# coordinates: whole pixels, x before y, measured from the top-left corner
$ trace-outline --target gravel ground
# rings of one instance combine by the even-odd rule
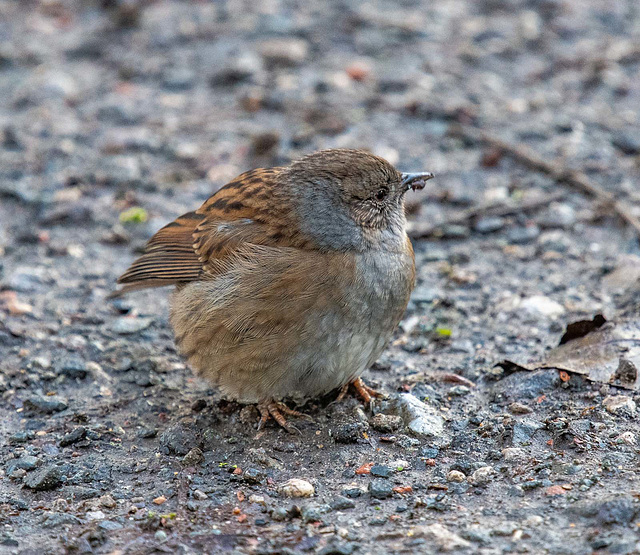
[[[640,6],[636,0],[461,0],[364,2],[221,2],[0,0],[0,467],[0,553],[310,553],[335,554],[405,552],[639,553],[640,547],[637,393],[550,370],[508,373],[495,365],[502,360],[534,360],[556,345],[568,323],[602,313],[613,320],[621,308],[634,317],[640,249],[637,237],[616,219],[609,208],[494,151],[450,135],[450,124],[474,125],[585,173],[636,211],[640,211]],[[439,236],[417,241],[418,285],[395,341],[365,377],[389,396],[367,411],[353,398],[332,405],[333,396],[308,402],[303,408],[314,420],[296,422],[301,434],[292,436],[272,425],[257,435],[255,409],[225,402],[191,373],[173,346],[164,291],[141,292],[116,302],[105,299],[116,279],[155,229],[198,204],[229,179],[248,168],[285,163],[303,153],[334,146],[367,147],[407,171],[430,170],[438,176],[409,206],[413,223],[446,221],[468,208],[507,202],[517,203],[560,192],[565,195],[535,209],[441,226]]]

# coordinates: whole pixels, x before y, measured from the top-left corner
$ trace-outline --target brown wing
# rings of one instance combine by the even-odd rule
[[[272,246],[304,247],[308,244],[297,232],[298,227],[295,216],[284,208],[288,204],[279,202],[278,177],[281,168],[251,170],[241,175],[214,194],[197,210],[183,215],[161,229],[149,240],[145,251],[117,281],[125,286],[115,293],[116,296],[138,289],[184,283],[217,275],[228,262],[228,258],[244,244]]]

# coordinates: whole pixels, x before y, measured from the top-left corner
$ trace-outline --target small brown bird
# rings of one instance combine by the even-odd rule
[[[287,396],[313,397],[342,387],[341,398],[351,383],[367,404],[376,393],[362,382],[360,375],[377,359],[405,311],[415,279],[414,253],[405,229],[404,196],[409,189],[422,189],[432,173],[401,173],[383,159],[361,150],[335,149],[313,153],[287,166],[245,172],[212,195],[198,210],[184,214],[158,231],[149,241],[145,252],[117,281],[125,286],[117,294],[143,288],[176,285],[171,301],[170,319],[179,349],[200,374],[218,386],[225,397],[245,403],[257,403],[261,415],[259,430],[271,416],[285,429],[292,430],[281,413],[302,416],[280,401]]]

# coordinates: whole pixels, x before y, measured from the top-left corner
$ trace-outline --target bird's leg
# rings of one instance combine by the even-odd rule
[[[366,385],[362,379],[359,377],[354,380],[346,384],[342,387],[338,396],[335,402],[339,402],[343,400],[349,390],[349,386],[353,386],[357,395],[361,397],[366,406],[371,403],[373,397],[383,397],[383,394]]]
[[[283,413],[289,416],[306,418],[312,420],[310,416],[290,408],[282,402],[275,401],[271,400],[262,402],[256,405],[261,416],[258,425],[258,430],[262,430],[267,421],[272,418],[283,428],[289,433],[300,432],[293,426],[289,424],[283,415]]]

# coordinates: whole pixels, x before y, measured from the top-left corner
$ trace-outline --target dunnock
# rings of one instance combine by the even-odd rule
[[[292,395],[311,397],[342,387],[341,399],[350,383],[367,403],[375,393],[359,377],[379,356],[406,309],[415,278],[414,252],[405,230],[404,195],[410,189],[422,189],[432,173],[400,173],[385,160],[362,150],[335,149],[313,153],[285,167],[252,170],[239,176],[210,197],[198,210],[183,215],[157,232],[148,242],[145,253],[117,280],[124,286],[117,294],[141,288],[176,285],[171,301],[170,319],[179,348],[198,372],[218,386],[225,397],[245,403],[257,403],[261,416],[259,428],[271,417],[287,430],[291,429],[281,413],[301,416],[279,400]]]

